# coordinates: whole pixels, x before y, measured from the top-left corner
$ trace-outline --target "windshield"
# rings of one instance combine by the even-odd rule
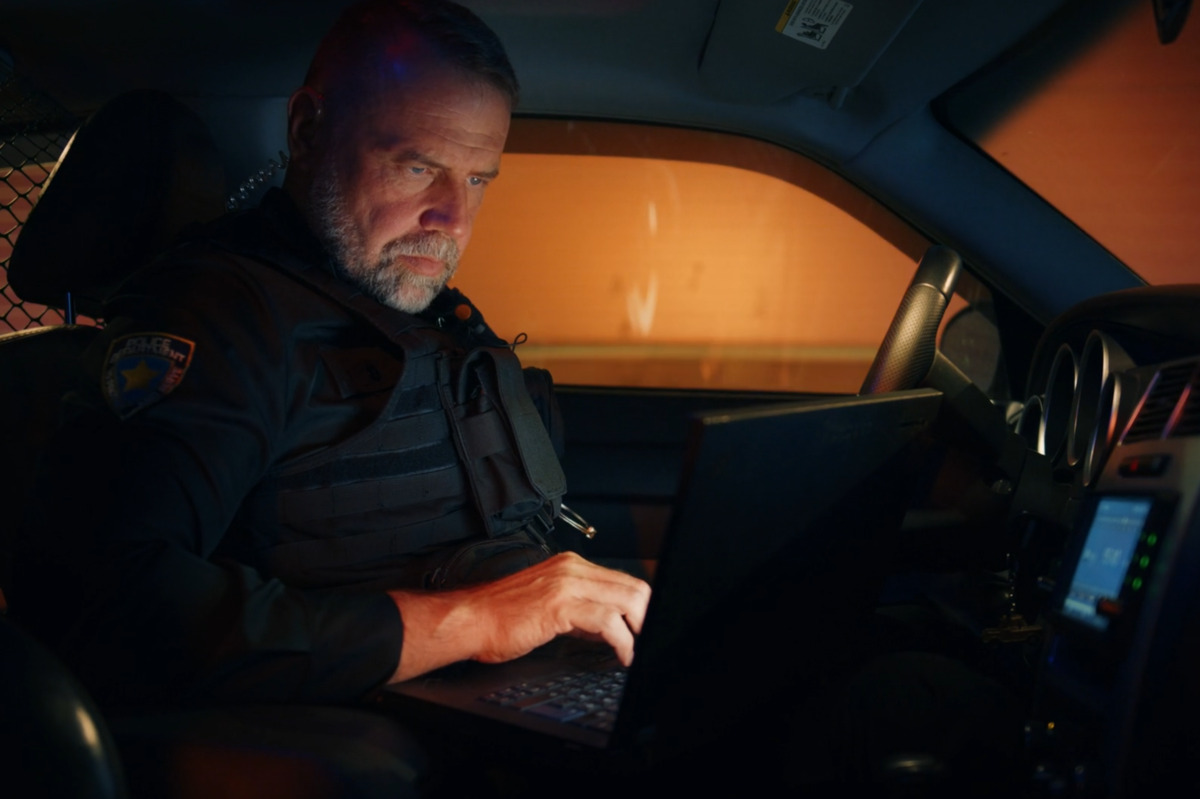
[[[1152,285],[1200,280],[1200,238],[1193,230],[1200,213],[1200,20],[1195,12],[1175,41],[1165,46],[1159,42],[1150,2],[1101,3],[1110,10],[1092,15],[1078,39],[1064,46],[1060,27],[1028,44],[1002,69],[968,86],[946,107],[952,123],[1002,165],[1055,206]]]

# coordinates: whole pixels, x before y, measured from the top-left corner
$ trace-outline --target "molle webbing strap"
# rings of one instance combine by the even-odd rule
[[[315,565],[323,571],[385,560],[394,557],[416,554],[427,548],[484,535],[473,512],[438,517],[419,524],[406,526],[400,530],[386,530],[320,539],[303,540],[284,543],[271,548],[268,557],[269,567],[290,573],[311,572]]]
[[[507,415],[526,475],[542,496],[553,503],[556,516],[559,501],[566,490],[566,479],[540,415],[530,399],[518,360],[510,350],[499,348],[484,348],[479,351],[493,360],[500,398],[500,406]]]

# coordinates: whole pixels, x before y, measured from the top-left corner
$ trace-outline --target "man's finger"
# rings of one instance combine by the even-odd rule
[[[574,572],[583,580],[575,589],[582,598],[619,608],[629,628],[636,634],[640,634],[651,594],[651,589],[645,581],[622,572],[595,565],[571,554],[574,559],[566,562],[566,567],[579,570]]]
[[[631,665],[634,657],[634,634],[623,616],[610,606],[585,602],[577,606],[572,620],[574,628],[587,634],[599,636],[612,647],[621,663],[626,666]]]

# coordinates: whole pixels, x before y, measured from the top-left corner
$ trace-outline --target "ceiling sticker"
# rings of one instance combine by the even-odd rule
[[[841,0],[790,0],[776,26],[778,32],[820,49],[826,49],[853,8],[852,4]]]

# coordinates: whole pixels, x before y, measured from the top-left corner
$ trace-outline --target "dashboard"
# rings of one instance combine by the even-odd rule
[[[1198,695],[1192,670],[1200,651],[1200,519],[1195,512],[1200,486],[1200,285],[1133,289],[1088,300],[1057,319],[1041,337],[1031,372],[1031,392],[1016,427],[1029,446],[1050,461],[1053,478],[1070,497],[1070,530],[1058,569],[1043,581],[1049,593],[1045,616],[1051,630],[1040,662],[1039,687],[1026,733],[1044,788],[1058,796],[1140,796],[1177,791],[1176,785],[1198,783],[1189,767],[1199,748],[1190,732]]]
[[[1159,378],[1176,381],[1188,371],[1184,366],[1162,373],[1165,364],[1200,356],[1200,284],[1131,289],[1098,296],[1067,311],[1047,328],[1036,350],[1030,372],[1030,390],[1017,429],[1030,447],[1052,461],[1056,467],[1068,470],[1072,480],[1086,487],[1095,482],[1113,447],[1126,439],[1191,434],[1178,429],[1170,416],[1187,386],[1170,387]],[[1141,407],[1147,388],[1158,382],[1150,407]],[[1126,430],[1137,416],[1135,430]]]

